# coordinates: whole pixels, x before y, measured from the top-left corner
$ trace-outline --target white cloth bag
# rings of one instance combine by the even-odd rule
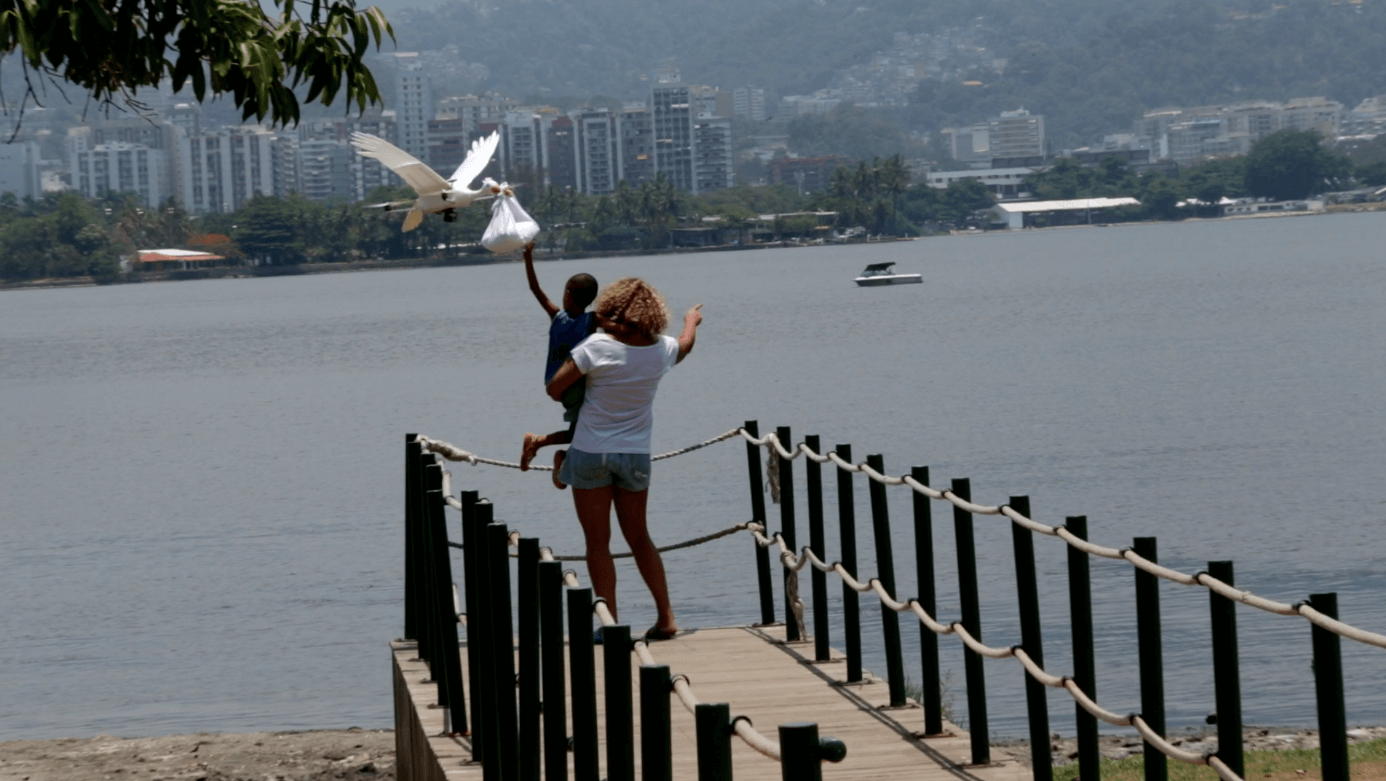
[[[481,239],[482,245],[494,253],[503,254],[521,249],[536,238],[540,231],[538,224],[521,206],[513,194],[502,194],[496,198],[492,206],[492,218]]]

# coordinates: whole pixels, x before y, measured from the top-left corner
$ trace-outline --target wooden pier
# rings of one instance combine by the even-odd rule
[[[836,651],[831,662],[814,663],[812,643],[784,643],[784,626],[696,629],[649,647],[656,660],[688,678],[699,702],[730,704],[731,714],[749,717],[759,731],[773,736],[777,725],[811,719],[818,723],[820,735],[836,737],[848,746],[844,761],[822,765],[823,779],[886,781],[894,778],[921,781],[1030,781],[1032,775],[1026,767],[1007,756],[995,756],[987,766],[969,766],[970,736],[955,725],[945,723],[945,735],[922,738],[923,716],[917,705],[891,709],[886,682],[867,673],[863,682],[844,685],[845,663]],[[482,765],[472,762],[469,738],[443,735],[443,710],[436,706],[436,686],[426,682],[429,667],[416,658],[413,641],[392,643],[399,777],[403,781],[481,780]],[[694,716],[672,695],[673,778],[697,779]],[[733,737],[733,769],[736,780],[782,779],[781,764],[762,755]],[[601,654],[606,650],[599,647],[597,665],[599,721],[604,722]],[[638,664],[633,664],[632,687],[638,692]],[[601,777],[606,778],[604,742]],[[466,669],[466,647],[462,648],[462,668]],[[637,776],[640,763],[637,740]]]

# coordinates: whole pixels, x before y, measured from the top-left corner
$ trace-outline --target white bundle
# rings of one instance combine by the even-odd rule
[[[522,248],[534,240],[540,231],[538,224],[521,206],[510,189],[506,188],[504,192],[497,196],[492,206],[492,218],[481,239],[482,245],[491,251],[500,254],[508,253]]]

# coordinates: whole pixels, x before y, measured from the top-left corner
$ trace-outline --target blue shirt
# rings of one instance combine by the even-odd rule
[[[549,331],[549,350],[544,379],[546,385],[557,371],[570,356],[572,349],[591,334],[594,312],[584,312],[574,319],[565,310],[560,309],[553,318]]]

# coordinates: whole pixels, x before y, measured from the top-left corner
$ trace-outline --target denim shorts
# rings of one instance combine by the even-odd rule
[[[559,480],[577,489],[593,489],[614,485],[625,490],[639,492],[649,489],[651,458],[649,454],[618,453],[595,454],[569,448],[559,472]]]

